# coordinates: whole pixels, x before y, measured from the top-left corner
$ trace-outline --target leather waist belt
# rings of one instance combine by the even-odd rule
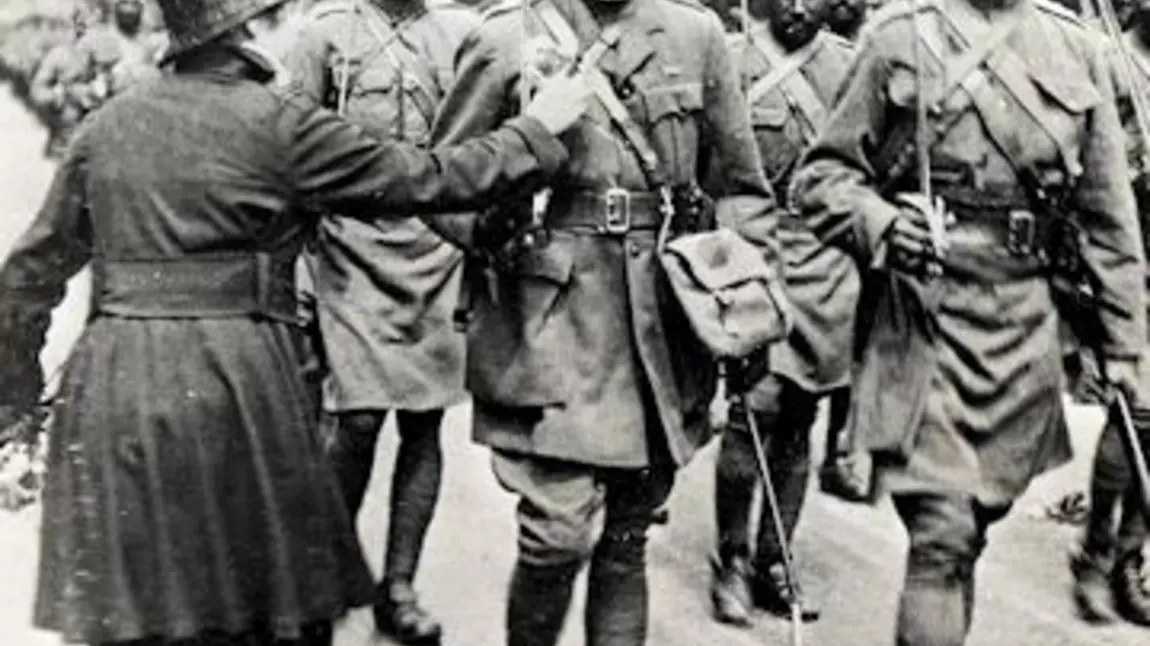
[[[1029,198],[1021,187],[1012,185],[1008,186],[990,186],[978,187],[943,183],[939,183],[935,185],[935,193],[944,200],[947,204],[972,209],[1009,210],[1026,210],[1032,208]]]
[[[229,256],[208,256],[167,259],[132,260],[100,260],[93,264],[93,309],[95,313],[130,318],[230,318],[261,316],[291,322],[298,320],[293,256],[282,257],[259,252],[250,254]]]
[[[948,213],[952,214],[954,221],[951,226],[955,231],[955,236],[978,235],[988,244],[1004,247],[1010,256],[1035,256],[1044,257],[1047,250],[1052,222],[1051,218],[1042,216],[1027,209],[985,208],[972,209],[948,202],[947,207]]]
[[[547,213],[546,223],[549,229],[588,229],[603,235],[622,235],[631,230],[657,230],[662,223],[663,216],[661,211],[662,195],[657,192],[636,192],[616,188],[598,192],[584,191],[569,193],[558,193],[552,197],[552,203],[555,207]]]

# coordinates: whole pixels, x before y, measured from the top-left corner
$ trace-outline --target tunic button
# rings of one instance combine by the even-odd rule
[[[641,252],[639,245],[635,242],[628,242],[627,247],[629,254],[633,257],[638,257]]]

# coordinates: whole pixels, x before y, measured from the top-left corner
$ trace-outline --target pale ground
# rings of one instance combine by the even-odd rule
[[[1041,519],[1043,505],[1084,484],[1102,416],[1094,409],[1077,408],[1071,412],[1080,456],[1073,464],[1036,482],[1010,519],[995,529],[980,575],[979,608],[970,646],[1135,646],[1149,643],[1150,632],[1128,626],[1095,629],[1072,618],[1065,555],[1078,530]],[[449,632],[446,643],[455,646],[494,646],[501,643],[505,584],[514,558],[513,500],[499,489],[488,471],[486,452],[468,443],[468,410],[462,406],[450,412],[446,424],[447,475],[439,513],[431,531],[419,584],[428,605],[442,617]],[[824,620],[805,630],[806,645],[889,645],[905,540],[890,508],[851,506],[814,494],[800,530],[798,545],[809,587],[823,599]],[[650,645],[788,644],[788,623],[763,617],[754,630],[744,631],[718,626],[710,619],[707,592],[713,525],[711,507],[714,446],[683,472],[673,497],[671,525],[655,530],[650,549],[653,623]],[[34,213],[50,178],[51,168],[39,156],[44,136],[8,96],[0,90],[0,250],[6,250]],[[47,646],[59,643],[52,635],[30,629],[29,621],[35,574],[38,507],[20,513],[0,515],[0,646]],[[379,566],[394,436],[390,428],[379,448],[380,464],[361,522],[363,544],[374,568]],[[76,283],[59,315],[44,364],[54,367],[62,360],[82,321],[86,297],[83,278]],[[360,610],[342,624],[338,640],[340,646],[380,645],[390,643],[372,635],[369,615]],[[563,646],[581,644],[580,607],[574,608]]]

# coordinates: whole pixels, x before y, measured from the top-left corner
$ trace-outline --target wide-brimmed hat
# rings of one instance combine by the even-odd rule
[[[178,55],[207,43],[262,12],[285,2],[287,0],[159,0],[159,6],[169,38],[169,45],[161,62],[166,62]]]

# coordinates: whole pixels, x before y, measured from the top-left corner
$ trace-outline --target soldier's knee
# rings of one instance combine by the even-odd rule
[[[531,565],[542,566],[555,566],[583,562],[591,556],[595,545],[594,529],[591,522],[573,519],[526,517],[520,513],[518,545],[520,560]]]

